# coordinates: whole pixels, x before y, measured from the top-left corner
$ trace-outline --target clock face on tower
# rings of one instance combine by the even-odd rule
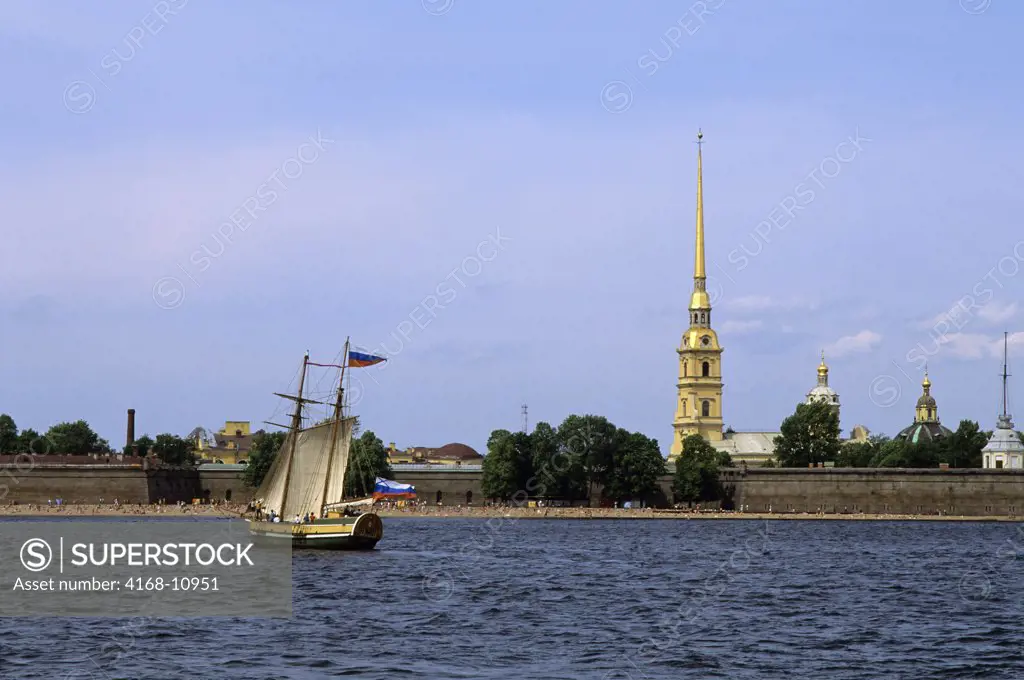
[[[710,336],[706,336],[706,335],[701,338],[701,342],[702,346],[706,346],[710,345],[711,341],[711,340]]]

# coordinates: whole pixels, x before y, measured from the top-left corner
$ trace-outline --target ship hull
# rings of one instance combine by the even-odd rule
[[[365,513],[357,517],[348,517],[323,519],[312,522],[295,524],[282,522],[274,523],[262,521],[250,521],[250,531],[253,535],[273,540],[291,540],[293,549],[346,550],[372,550],[383,536],[383,527],[380,518],[374,513]]]

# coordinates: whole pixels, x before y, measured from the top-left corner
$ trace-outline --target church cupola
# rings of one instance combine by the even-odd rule
[[[930,391],[932,386],[926,367],[922,385],[922,394],[916,402],[914,423],[897,434],[895,438],[913,444],[944,439],[952,435],[951,431],[940,423],[938,416],[936,401]]]
[[[839,397],[835,390],[830,387],[828,382],[829,368],[825,362],[824,351],[822,350],[820,363],[817,369],[817,384],[811,391],[807,393],[806,404],[821,403],[827,404],[833,408],[838,415],[840,406]]]
[[[935,398],[930,394],[931,384],[926,367],[924,378],[922,382],[922,396],[918,399],[916,404],[915,423],[938,423],[937,406]]]

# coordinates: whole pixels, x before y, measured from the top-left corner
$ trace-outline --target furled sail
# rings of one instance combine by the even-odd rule
[[[309,513],[321,514],[323,505],[341,500],[345,474],[349,457],[353,418],[343,418],[336,423],[331,420],[288,435],[257,494],[266,510],[274,510],[287,522],[296,516],[303,517]],[[332,452],[332,435],[335,443]],[[296,438],[293,446],[292,437]]]
[[[273,510],[279,513],[284,499],[285,489],[286,472],[290,466],[291,456],[291,441],[294,435],[289,431],[282,446],[277,453],[256,494],[255,498],[261,502],[262,508],[266,511]]]

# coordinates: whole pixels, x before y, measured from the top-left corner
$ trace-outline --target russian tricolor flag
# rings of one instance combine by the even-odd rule
[[[368,367],[388,360],[385,357],[354,351],[350,351],[348,357],[348,367]]]

